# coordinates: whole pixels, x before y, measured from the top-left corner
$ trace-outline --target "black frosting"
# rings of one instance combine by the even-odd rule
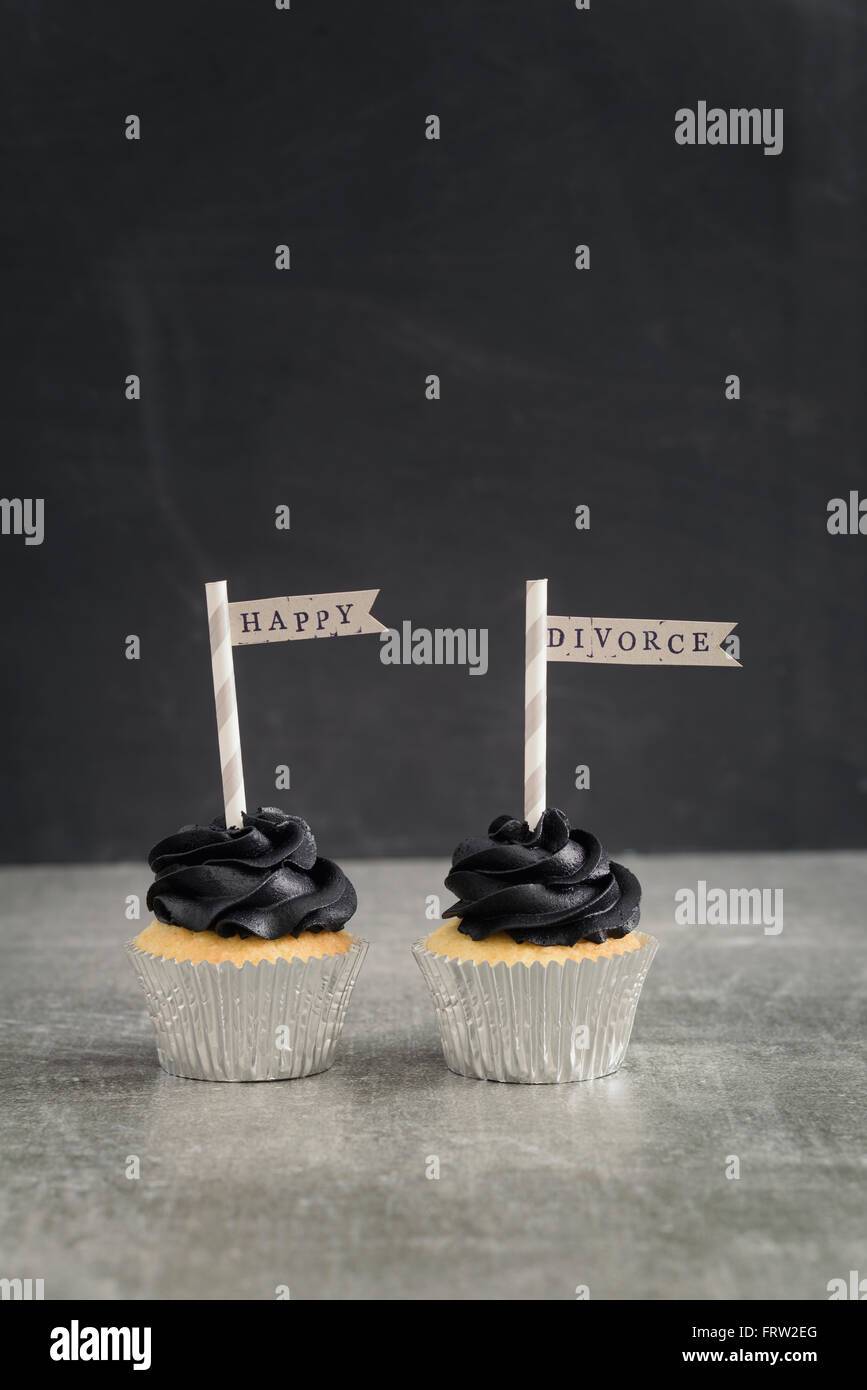
[[[147,894],[147,905],[159,921],[197,931],[212,930],[222,937],[255,935],[267,940],[308,931],[340,930],[357,909],[356,890],[336,863],[317,855],[315,839],[306,821],[270,807],[243,815],[243,828],[227,829],[223,817],[206,826],[189,825],[156,844],[147,859],[156,877]]]
[[[526,823],[504,815],[493,820],[486,837],[466,840],[456,848],[445,886],[460,898],[443,916],[460,919],[459,930],[477,941],[504,930],[517,942],[549,946],[571,946],[582,940],[598,943],[627,935],[639,922],[641,890],[638,880],[628,869],[608,859],[599,841],[589,832],[571,828],[565,813],[551,807],[544,812],[534,832]]]

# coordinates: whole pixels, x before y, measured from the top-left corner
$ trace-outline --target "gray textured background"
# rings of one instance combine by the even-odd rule
[[[161,1072],[143,995],[119,944],[124,897],[147,884],[145,865],[0,870],[4,967],[0,980],[0,1147],[7,1159],[0,1195],[0,1261],[8,1275],[44,1278],[46,1298],[273,1299],[277,1284],[289,1284],[293,1299],[574,1299],[577,1284],[589,1284],[592,1299],[828,1299],[828,1282],[864,1268],[863,925],[867,854],[638,856],[633,864],[643,883],[642,927],[659,939],[622,1071],[598,1081],[550,1086],[501,1085],[455,1076],[444,1065],[431,999],[408,945],[425,931],[424,898],[442,882],[443,861],[347,862],[361,901],[352,929],[372,942],[351,998],[336,1063],[326,1074],[286,1082],[238,1085],[181,1080]],[[775,937],[756,927],[677,927],[671,914],[674,891],[705,876],[714,884],[776,884],[785,892],[785,928]],[[432,1153],[440,1158],[440,1181],[425,1180],[425,1163]],[[140,1181],[124,1176],[128,1154],[141,1159]],[[727,1179],[732,1155],[740,1160],[740,1178]]]
[[[149,6],[7,4],[2,19],[3,293],[6,333],[0,421],[3,495],[46,497],[47,535],[41,549],[0,537],[0,599],[6,672],[0,714],[5,795],[0,853],[6,860],[138,857],[162,834],[221,809],[202,583],[225,575],[235,598],[380,585],[383,621],[490,628],[490,672],[381,666],[376,639],[243,650],[236,654],[250,804],[279,802],[310,818],[325,854],[446,854],[458,839],[521,805],[522,581],[549,574],[552,611],[740,620],[744,672],[551,669],[549,797],[621,849],[863,845],[867,762],[863,600],[867,540],[826,535],[826,499],[863,484],[863,303],[856,284],[863,246],[863,193],[855,183],[863,25],[852,5],[814,0],[595,4],[588,14],[561,3],[295,3],[291,10],[190,0]],[[673,142],[674,109],[698,102],[785,107],[785,152],[775,160],[754,149],[682,149]],[[272,257],[277,242],[291,245],[294,269],[278,275]],[[292,794],[274,793],[273,767],[292,765]],[[572,790],[575,763],[591,764],[591,792]],[[571,267],[577,241],[593,248],[589,274]],[[142,115],[142,142],[122,138],[126,113]],[[591,532],[573,530],[575,504],[592,505]],[[143,376],[143,401],[124,401],[128,372]],[[723,400],[727,373],[742,375],[743,400]],[[292,506],[292,532],[274,531],[273,508]],[[141,662],[123,659],[125,634],[142,636]],[[423,399],[427,373],[442,375],[442,401]],[[442,141],[422,138],[427,113],[441,115]]]

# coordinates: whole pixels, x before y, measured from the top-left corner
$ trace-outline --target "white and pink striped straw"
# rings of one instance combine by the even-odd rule
[[[206,583],[206,594],[211,654],[226,827],[242,827],[245,797],[240,736],[226,580]]]
[[[524,816],[531,830],[535,828],[545,809],[546,795],[546,718],[547,682],[547,579],[539,579],[526,582],[525,710],[524,811]]]

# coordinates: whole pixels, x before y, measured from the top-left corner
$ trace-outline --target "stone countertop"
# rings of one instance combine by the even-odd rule
[[[540,1088],[481,1082],[452,1075],[443,1064],[430,997],[408,947],[427,930],[425,897],[441,892],[445,865],[431,860],[346,863],[362,904],[351,928],[373,943],[353,995],[336,1065],[327,1074],[290,1082],[237,1085],[178,1080],[161,1072],[142,995],[121,944],[142,925],[124,921],[126,895],[144,893],[150,877],[141,865],[1,869],[2,937],[0,1276],[44,1278],[46,1298],[273,1298],[279,1285],[299,1299],[573,1299],[580,1285],[595,1299],[826,1299],[828,1280],[867,1268],[863,1214],[864,1148],[863,1082],[867,853],[626,857],[645,885],[642,925],[662,942],[642,995],[630,1049],[620,1074],[594,1082]],[[784,889],[784,927],[676,925],[673,894],[701,880],[712,886]],[[132,1155],[140,1159],[140,1178],[125,1176]],[[441,1176],[425,1176],[435,1154]]]

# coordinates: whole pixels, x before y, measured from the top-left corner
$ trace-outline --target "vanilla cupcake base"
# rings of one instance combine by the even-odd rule
[[[154,920],[135,937],[134,945],[139,949],[163,958],[195,963],[206,961],[215,964],[231,962],[239,968],[246,963],[257,964],[263,961],[274,962],[279,959],[295,959],[308,960],[325,956],[348,953],[355,939],[345,931],[302,932],[298,937],[290,935],[272,940],[265,940],[254,935],[243,937],[236,935],[225,938],[209,930],[197,932]]]
[[[351,992],[369,944],[344,932],[305,933],[268,942],[255,938],[222,938],[211,932],[196,933],[154,922],[125,947],[144,990],[155,1033],[160,1064],[169,1074],[194,1079],[224,1081],[260,1081],[296,1078],[322,1072],[332,1065]]]
[[[502,962],[510,966],[520,963],[529,966],[537,962],[545,967],[551,963],[563,964],[567,961],[597,960],[625,954],[641,949],[643,938],[640,933],[632,932],[621,938],[610,938],[600,944],[581,940],[573,946],[541,946],[530,943],[518,943],[506,932],[495,933],[478,942],[459,931],[459,919],[446,920],[424,943],[425,947],[436,954],[453,957],[462,962],[498,964]]]
[[[504,932],[478,943],[458,932],[458,919],[452,919],[428,938],[417,941],[412,949],[433,998],[446,1064],[457,1074],[488,1080],[534,1084],[589,1080],[607,1075],[619,1069],[627,1049],[641,988],[659,943],[651,936],[637,931],[601,944],[579,943],[574,947],[543,947],[516,943]]]

